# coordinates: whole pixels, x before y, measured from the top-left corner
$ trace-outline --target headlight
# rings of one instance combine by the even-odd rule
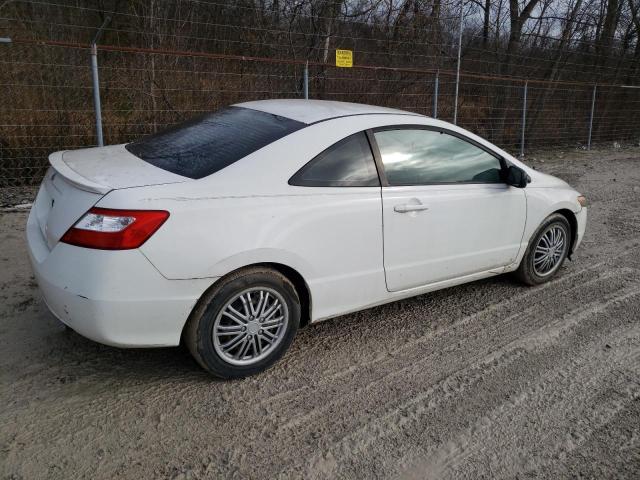
[[[585,196],[581,195],[577,197],[577,199],[578,203],[582,206],[580,207],[586,207],[587,205],[587,201]]]

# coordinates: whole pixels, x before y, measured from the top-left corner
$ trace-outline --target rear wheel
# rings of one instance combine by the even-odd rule
[[[257,267],[239,271],[224,279],[203,297],[189,319],[185,333],[185,342],[192,354],[203,367],[214,375],[223,378],[239,378],[258,373],[272,366],[284,353],[290,345],[298,329],[300,320],[300,304],[295,288],[288,279],[277,271]]]
[[[571,228],[567,218],[560,214],[551,214],[542,224],[533,236],[529,244],[516,274],[520,280],[529,285],[536,285],[547,282],[557,274],[567,256],[571,239]]]

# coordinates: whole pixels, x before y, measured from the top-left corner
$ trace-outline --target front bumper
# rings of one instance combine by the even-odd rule
[[[575,213],[577,224],[577,234],[573,245],[571,251],[573,253],[577,250],[581,243],[583,239],[586,230],[587,218],[587,207],[582,207],[580,211],[576,212]]]
[[[162,276],[139,250],[107,251],[82,248],[58,242],[50,251],[32,211],[27,222],[27,240],[29,254],[35,276],[47,306],[55,316],[78,333],[92,340],[109,345],[121,347],[139,347],[174,346],[179,344],[182,329],[195,303],[215,279],[180,280],[169,280]]]

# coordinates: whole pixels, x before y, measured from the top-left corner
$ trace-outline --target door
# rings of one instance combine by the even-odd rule
[[[384,266],[388,291],[398,291],[506,266],[514,261],[518,254],[526,220],[526,200],[523,190],[509,186],[501,180],[504,163],[500,158],[474,142],[449,132],[411,126],[379,129],[374,134],[386,183],[382,188],[383,206]]]

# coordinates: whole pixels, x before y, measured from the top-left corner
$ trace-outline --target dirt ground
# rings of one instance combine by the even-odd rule
[[[528,160],[538,169],[564,178],[588,197],[590,204],[588,229],[582,248],[551,284],[529,289],[504,276],[457,287],[335,319],[303,330],[284,360],[265,374],[240,381],[216,382],[201,370],[184,349],[122,350],[99,345],[66,330],[48,313],[40,298],[28,264],[23,237],[25,211],[0,213],[0,475],[5,478],[293,478],[638,478],[640,474],[640,147],[615,151],[569,152],[540,155]]]

